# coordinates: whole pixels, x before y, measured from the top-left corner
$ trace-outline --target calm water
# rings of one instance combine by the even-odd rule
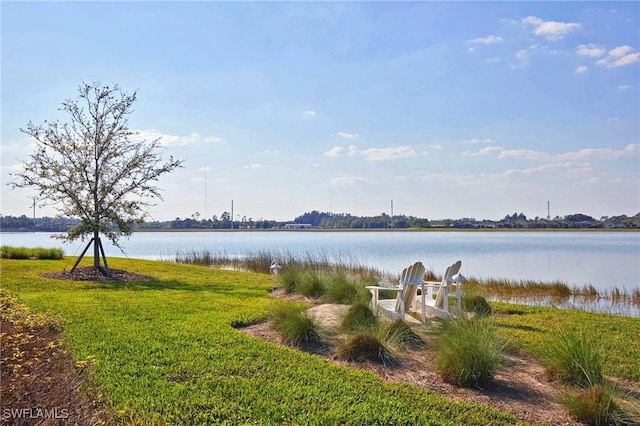
[[[307,254],[357,263],[396,274],[404,267],[418,260],[440,275],[448,265],[459,259],[463,262],[462,272],[467,276],[545,281],[561,281],[573,286],[592,285],[599,290],[640,288],[640,232],[290,232],[246,232],[140,232],[123,241],[124,253],[109,244],[105,245],[106,256],[172,260],[178,251],[204,250],[238,256],[258,251],[277,253]],[[20,246],[62,247],[67,255],[74,256],[80,254],[86,243],[78,242],[68,245],[51,238],[52,233],[1,233],[1,244]]]

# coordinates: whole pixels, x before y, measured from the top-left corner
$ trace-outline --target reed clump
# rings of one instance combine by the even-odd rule
[[[410,326],[406,322],[399,318],[382,327],[381,333],[383,341],[393,345],[393,344],[411,348],[424,346],[425,344],[424,340],[412,330]]]
[[[377,316],[372,311],[368,305],[363,303],[356,303],[349,308],[343,319],[342,324],[342,329],[349,331],[367,330],[371,331],[376,329],[379,325]]]
[[[548,365],[547,369],[548,375],[568,383],[585,388],[596,385],[600,385],[604,383],[603,369],[604,351],[599,342],[599,338],[592,330],[588,331],[584,329],[576,331],[570,330],[560,330],[556,337],[548,343],[545,349]]]
[[[307,270],[302,274],[301,278],[295,288],[295,292],[302,295],[312,298],[317,299],[325,293],[328,286],[328,279],[325,275],[314,270]]]
[[[443,323],[440,329],[436,348],[437,354],[437,369],[444,381],[464,387],[481,387],[493,381],[495,373],[501,362],[501,354],[504,344],[497,332],[495,325],[489,318],[477,317],[470,318],[458,317]]]
[[[384,365],[397,365],[398,361],[393,355],[375,335],[368,333],[362,333],[351,337],[341,345],[338,349],[336,357],[341,360],[356,362],[361,362],[370,361],[376,363],[380,363]]]
[[[64,253],[62,249],[58,248],[49,248],[37,247],[33,248],[8,246],[5,245],[0,248],[0,258],[11,259],[19,259],[23,260],[28,259],[53,260],[59,260],[64,258]]]
[[[319,329],[315,322],[297,307],[293,307],[288,305],[283,305],[276,308],[272,316],[276,330],[281,333],[284,339],[285,343],[297,346],[308,345],[318,343],[321,341]]]
[[[616,401],[615,390],[612,386],[605,384],[597,384],[590,387],[568,392],[562,399],[562,402],[568,410],[571,413],[581,422],[588,425],[628,425],[637,424],[632,418]]]

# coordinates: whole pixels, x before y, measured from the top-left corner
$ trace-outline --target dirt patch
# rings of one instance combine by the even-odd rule
[[[156,278],[132,272],[116,269],[110,269],[110,276],[105,276],[97,267],[81,267],[72,272],[68,271],[64,271],[52,273],[47,273],[42,275],[43,277],[63,280],[84,281],[144,281],[153,280]]]
[[[92,395],[93,391],[85,386],[90,378],[87,367],[92,361],[88,359],[77,362],[61,343],[59,327],[54,323],[40,323],[30,315],[11,318],[13,306],[4,300],[0,320],[0,374],[2,381],[0,388],[0,398],[2,409],[0,416],[0,425],[56,425],[60,424],[81,425],[112,424],[111,419],[104,410],[104,404]]]
[[[433,349],[433,338],[426,334],[421,334],[426,343],[424,347],[393,352],[400,364],[392,367],[369,362],[357,363],[336,360],[334,356],[339,339],[339,328],[341,320],[349,307],[344,305],[322,304],[311,301],[313,305],[307,312],[327,333],[323,347],[302,349],[322,356],[338,364],[373,371],[386,380],[397,382],[407,382],[442,394],[454,400],[467,400],[486,404],[511,413],[519,420],[553,425],[572,426],[579,425],[558,401],[565,388],[561,383],[547,381],[544,369],[530,356],[523,352],[505,354],[502,366],[496,374],[494,383],[489,387],[482,389],[461,388],[444,382],[436,372],[435,353]],[[285,345],[281,335],[274,330],[271,321],[242,328],[247,333],[273,343]],[[298,301],[309,300],[293,295],[286,295],[279,291],[274,296]]]

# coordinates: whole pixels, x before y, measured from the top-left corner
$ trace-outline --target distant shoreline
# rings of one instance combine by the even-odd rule
[[[339,233],[350,232],[454,232],[548,232],[613,232],[640,232],[640,228],[611,228],[607,229],[601,228],[398,228],[394,229],[384,228],[361,228],[329,229],[325,228],[309,229],[224,229],[190,228],[178,229],[172,228],[170,229],[140,229],[133,232],[136,233],[165,233],[186,232],[190,233],[201,232],[216,232],[220,233],[247,232],[266,232],[308,233],[329,232],[335,232]],[[26,234],[33,233],[64,233],[64,231],[43,231],[21,230],[1,229],[0,233],[22,233]]]

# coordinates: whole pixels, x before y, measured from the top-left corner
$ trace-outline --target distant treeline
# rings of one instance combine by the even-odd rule
[[[225,212],[219,217],[203,218],[197,213],[188,218],[178,218],[168,221],[152,221],[137,226],[140,230],[187,229],[354,229],[402,229],[449,228],[472,229],[511,228],[538,228],[542,229],[575,228],[633,229],[640,228],[640,213],[630,217],[625,215],[596,218],[583,214],[574,214],[550,219],[537,217],[530,219],[521,213],[515,213],[496,221],[471,218],[434,220],[403,215],[391,216],[385,213],[375,216],[356,216],[346,213],[336,213],[312,211],[297,217],[292,221],[282,222],[271,220],[254,220],[246,217],[233,221],[230,213]],[[79,219],[46,217],[33,219],[23,215],[19,217],[0,215],[0,231],[62,232],[79,223]]]

